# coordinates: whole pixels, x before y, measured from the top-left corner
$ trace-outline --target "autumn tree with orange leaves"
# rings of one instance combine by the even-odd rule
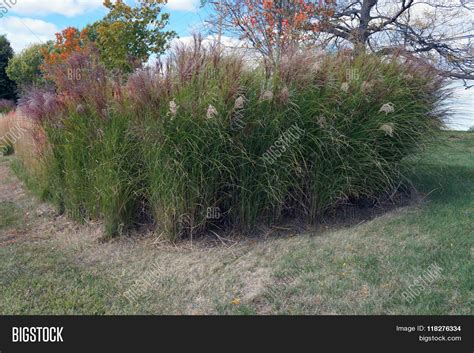
[[[316,1],[302,0],[223,0],[214,4],[217,15],[213,22],[222,21],[227,32],[239,32],[241,39],[247,42],[273,64],[277,64],[284,52],[293,48],[303,42],[307,42],[314,38],[314,34],[319,31],[319,23],[313,22],[315,18],[323,19],[333,15],[335,0],[320,0]]]
[[[73,53],[79,53],[85,50],[88,39],[88,33],[86,29],[81,31],[73,27],[69,27],[56,34],[56,41],[48,48],[42,50],[44,58],[45,65],[57,65],[66,60]]]

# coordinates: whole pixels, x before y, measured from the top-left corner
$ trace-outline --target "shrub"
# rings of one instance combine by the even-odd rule
[[[474,132],[474,126],[473,126],[469,128],[468,131],[470,132]]]
[[[45,81],[41,72],[41,67],[43,64],[43,56],[42,51],[46,49],[47,44],[35,44],[28,47],[21,52],[10,59],[7,67],[6,72],[9,78],[16,83],[18,87],[39,86],[44,85]]]
[[[403,180],[404,162],[433,138],[442,125],[443,82],[431,68],[399,56],[386,60],[370,55],[353,56],[350,52],[324,56],[310,52],[298,53],[283,59],[277,74],[267,78],[263,69],[246,67],[243,58],[231,55],[222,56],[216,49],[203,46],[197,37],[193,46],[175,48],[166,63],[135,72],[124,86],[104,77],[102,89],[60,88],[68,93],[56,110],[46,112],[47,119],[40,119],[49,141],[45,160],[51,197],[60,208],[80,218],[105,218],[108,234],[118,234],[122,228],[142,222],[145,216],[153,218],[157,228],[174,238],[192,236],[218,226],[250,231],[260,224],[274,224],[290,217],[316,223],[329,210],[343,203],[360,199],[375,200],[388,192],[392,193]],[[96,66],[91,73],[101,72]],[[99,92],[101,105],[96,103]]]

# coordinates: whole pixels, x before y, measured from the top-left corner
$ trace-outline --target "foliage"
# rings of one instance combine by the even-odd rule
[[[44,152],[51,196],[60,209],[80,218],[105,218],[108,233],[113,235],[133,225],[153,220],[157,228],[172,237],[190,237],[210,229],[229,228],[250,231],[260,224],[275,224],[291,217],[311,223],[319,221],[326,213],[342,204],[363,202],[376,203],[379,198],[393,193],[404,180],[404,161],[433,138],[442,125],[443,80],[436,76],[432,67],[397,57],[383,61],[378,56],[345,52],[334,55],[322,55],[315,51],[297,52],[283,57],[273,77],[268,80],[262,67],[248,68],[241,57],[224,55],[215,48],[205,47],[197,37],[192,47],[177,47],[169,56],[168,60],[154,69],[143,69],[132,74],[125,86],[104,77],[100,105],[96,103],[99,88],[82,89],[84,82],[78,82],[76,89],[57,92],[62,103],[57,110],[48,110],[47,119],[38,119],[46,130],[49,148]],[[100,65],[90,69],[102,78]],[[92,86],[98,80],[86,80]]]
[[[0,35],[0,99],[16,99],[16,86],[14,82],[6,75],[6,70],[9,60],[13,57],[14,53],[9,41],[6,36]]]
[[[175,36],[174,31],[163,31],[164,27],[168,24],[169,14],[161,14],[163,5],[166,4],[166,0],[140,1],[138,6],[132,7],[121,1],[117,1],[113,3],[109,0],[105,0],[104,4],[110,11],[103,20],[94,25],[96,32],[98,46],[100,49],[102,60],[109,69],[119,69],[127,72],[147,61],[151,54],[162,54],[167,47],[167,42]]]
[[[45,82],[41,72],[41,67],[44,62],[43,50],[47,49],[47,44],[34,44],[25,49],[20,53],[14,56],[9,62],[6,72],[9,78],[14,81],[19,87],[32,86],[36,86],[44,84]]]
[[[73,27],[69,27],[56,34],[56,41],[52,44],[50,48],[43,48],[42,50],[45,65],[51,66],[60,64],[70,57],[74,53],[78,53],[84,50],[88,41],[87,30],[80,31]]]
[[[231,3],[226,3],[231,10],[233,25],[239,29],[242,33],[242,39],[247,40],[266,57],[278,63],[281,56],[285,51],[293,49],[303,41],[308,41],[311,37],[313,33],[319,30],[318,25],[310,21],[316,17],[320,18],[331,16],[334,12],[333,6],[334,1],[319,2],[304,0],[259,0],[255,1],[243,0],[238,0]],[[229,9],[226,8],[220,11],[226,11]]]

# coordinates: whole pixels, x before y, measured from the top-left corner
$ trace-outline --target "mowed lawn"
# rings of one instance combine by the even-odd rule
[[[152,235],[101,242],[100,224],[79,225],[59,216],[24,190],[9,168],[14,157],[0,158],[0,314],[473,314],[474,170],[474,133],[445,132],[444,142],[420,156],[413,181],[421,196],[409,206],[402,207],[356,225],[333,228],[322,227],[302,234],[291,234],[236,241],[223,238],[215,242],[200,241],[171,244]],[[402,294],[433,266],[442,269],[407,301]]]

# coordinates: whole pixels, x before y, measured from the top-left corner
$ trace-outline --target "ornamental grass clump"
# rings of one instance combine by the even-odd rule
[[[376,200],[387,193],[392,193],[403,180],[404,160],[421,148],[436,135],[442,125],[443,82],[430,67],[420,65],[398,56],[384,63],[379,57],[367,55],[352,57],[351,52],[328,56],[314,55],[318,62],[314,70],[308,70],[308,52],[284,60],[279,72],[268,80],[259,69],[247,69],[239,59],[218,57],[202,48],[193,47],[178,51],[169,64],[165,82],[177,82],[170,90],[171,94],[159,115],[150,112],[150,121],[146,123],[148,134],[146,164],[151,172],[149,177],[150,205],[158,226],[176,237],[189,236],[214,227],[229,227],[251,232],[258,224],[275,224],[289,217],[311,222],[318,222],[326,211],[343,203],[364,199]],[[209,210],[219,209],[219,217]]]
[[[144,173],[144,167],[141,163],[139,150],[141,146],[134,135],[132,108],[123,109],[122,87],[118,86],[116,81],[108,78],[104,69],[95,59],[90,59],[83,53],[72,55],[57,67],[48,68],[49,77],[55,84],[55,89],[33,89],[20,100],[20,109],[23,115],[33,118],[41,128],[46,140],[40,159],[43,166],[41,175],[42,191],[57,207],[60,213],[64,213],[79,221],[94,219],[104,219],[106,234],[116,235],[136,224],[140,211],[142,181],[140,175]],[[65,75],[73,73],[69,82]]]
[[[404,180],[405,161],[432,140],[443,125],[444,82],[431,67],[399,54],[383,60],[379,56],[346,52],[322,55],[319,51],[296,52],[282,59],[279,67],[270,70],[260,66],[249,66],[241,56],[226,54],[196,38],[192,46],[178,46],[168,55],[168,59],[152,68],[137,70],[123,84],[95,72],[94,65],[80,64],[91,70],[95,88],[85,89],[82,82],[77,92],[69,85],[66,92],[57,91],[60,110],[32,107],[37,112],[55,113],[53,118],[37,119],[45,128],[48,140],[45,162],[52,197],[61,209],[80,218],[104,218],[108,234],[115,235],[128,228],[145,223],[153,224],[157,231],[174,239],[192,237],[207,231],[227,229],[251,232],[259,225],[273,225],[293,218],[308,223],[319,222],[328,211],[344,203],[370,199],[374,202],[388,193],[393,193]]]

